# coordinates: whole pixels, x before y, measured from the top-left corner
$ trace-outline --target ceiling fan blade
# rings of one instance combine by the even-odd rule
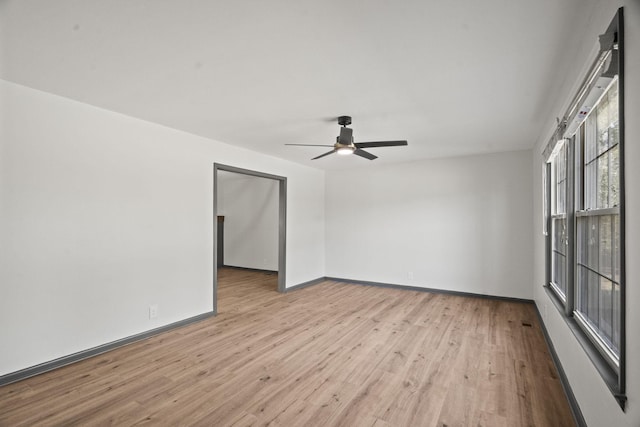
[[[324,145],[308,144],[285,144],[283,145],[292,146],[306,146],[323,147],[333,147],[333,145],[329,145],[325,144]]]
[[[366,158],[370,160],[373,160],[377,158],[378,157],[368,152],[358,148],[352,153],[355,155]]]
[[[328,152],[313,158],[310,160],[315,160],[323,157],[334,153],[337,150],[333,149],[335,150],[332,150]]]
[[[355,146],[359,148],[370,148],[381,147],[400,146],[404,146],[408,145],[407,140],[399,140],[397,141],[389,141],[367,142],[361,142],[355,143]]]
[[[345,127],[341,127],[340,130],[340,134],[338,139],[338,143],[344,145],[351,145],[353,138],[352,139],[352,134],[353,130],[350,128]]]

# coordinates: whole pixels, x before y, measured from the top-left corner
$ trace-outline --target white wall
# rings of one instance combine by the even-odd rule
[[[275,180],[223,171],[218,171],[218,215],[224,215],[224,265],[231,266],[278,271],[279,192],[279,182]]]
[[[185,133],[0,80],[0,344],[0,371],[2,375],[212,310],[213,216],[213,163],[216,162],[288,177],[287,286],[324,276],[324,172]],[[159,318],[148,320],[148,305],[159,304]]]
[[[534,152],[533,167],[534,199],[534,274],[533,289],[535,301],[543,315],[545,324],[588,426],[640,426],[640,333],[640,277],[640,221],[640,169],[640,83],[640,2],[636,0],[621,1],[605,0],[590,3],[578,43],[570,53],[575,56],[575,68],[567,75],[559,75],[558,80],[564,83],[560,91],[562,97],[551,112],[548,129],[544,129]],[[592,53],[598,35],[604,32],[619,6],[625,6],[626,78],[625,99],[626,119],[625,171],[627,228],[625,237],[627,268],[626,276],[627,290],[626,332],[627,346],[627,413],[622,411],[591,362],[544,291],[544,239],[542,233],[542,183],[541,173],[542,163],[541,152],[553,130],[555,117],[562,115],[584,75],[586,65],[593,60]]]
[[[326,226],[327,258],[327,276],[433,288],[492,295],[531,299],[532,218],[531,185],[531,151],[520,151],[486,155],[420,161],[358,170],[327,172]]]

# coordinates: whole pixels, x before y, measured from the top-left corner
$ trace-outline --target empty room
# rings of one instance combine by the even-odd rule
[[[0,426],[184,425],[189,426],[548,426],[639,427],[640,417],[640,263],[640,47],[640,2],[636,0],[340,1],[0,0]]]

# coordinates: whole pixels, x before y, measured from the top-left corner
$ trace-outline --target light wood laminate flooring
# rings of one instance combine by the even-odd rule
[[[491,426],[572,426],[574,421],[531,304],[339,283],[330,281],[284,294],[276,293],[277,275],[234,269],[220,269],[219,284],[219,313],[216,317],[192,324],[26,380],[0,387],[0,426],[143,425],[248,426]]]

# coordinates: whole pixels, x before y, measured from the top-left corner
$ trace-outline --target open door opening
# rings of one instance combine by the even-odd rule
[[[273,280],[273,271],[277,272],[277,292],[284,292],[286,280],[286,177],[279,176],[215,163],[214,168],[214,250],[213,269],[213,302],[214,312],[218,313],[218,281],[220,273],[224,273],[226,281],[229,276],[229,271],[235,267],[246,270],[260,271],[271,275]]]

